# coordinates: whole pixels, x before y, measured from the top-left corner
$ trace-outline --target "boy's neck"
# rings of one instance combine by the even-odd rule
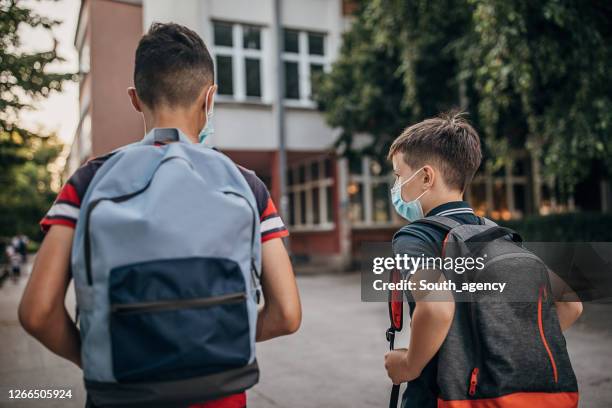
[[[458,191],[451,191],[441,194],[434,198],[430,197],[430,199],[426,203],[422,203],[423,214],[428,214],[431,210],[439,206],[450,202],[463,201],[463,193]]]
[[[197,121],[190,112],[186,112],[178,110],[176,111],[166,111],[156,112],[147,118],[145,116],[145,134],[156,128],[176,128],[183,132],[187,136],[195,143],[197,143],[200,129],[197,129]]]

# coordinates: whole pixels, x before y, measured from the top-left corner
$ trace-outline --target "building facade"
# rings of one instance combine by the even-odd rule
[[[276,203],[280,204],[280,141],[275,130],[274,101],[278,86],[275,73],[274,0],[176,0],[82,0],[75,42],[79,53],[81,72],[80,96],[81,118],[71,150],[66,170],[69,174],[87,158],[105,153],[119,146],[143,138],[142,118],[131,108],[125,89],[132,84],[134,53],[139,39],[152,22],[175,22],[185,25],[202,35],[214,59],[219,90],[215,102],[213,124],[215,131],[208,141],[238,163],[255,171],[268,186]],[[389,197],[392,178],[383,172],[381,164],[367,157],[349,162],[335,154],[333,145],[338,132],[328,126],[311,97],[317,74],[329,70],[339,51],[343,32],[350,23],[351,2],[339,0],[282,0],[281,20],[283,37],[279,45],[285,74],[284,83],[280,84],[284,97],[287,162],[287,201],[283,217],[291,230],[290,247],[296,259],[302,258],[316,264],[318,260],[339,268],[346,266],[363,241],[388,240],[401,223],[393,210]],[[478,175],[467,195],[478,213],[502,219],[519,218],[528,213],[563,211],[574,205],[557,203],[554,194],[547,194],[552,182],[531,176],[538,172],[527,151],[516,152],[514,163],[493,174],[484,172]],[[601,211],[611,207],[609,182],[599,185]]]

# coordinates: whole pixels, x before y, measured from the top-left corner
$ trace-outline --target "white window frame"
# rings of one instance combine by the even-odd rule
[[[504,209],[509,212],[510,219],[522,219],[526,214],[520,212],[517,208],[517,203],[514,191],[514,185],[522,186],[527,193],[529,186],[529,179],[528,175],[513,175],[513,160],[526,160],[527,152],[522,150],[510,152],[511,159],[505,163],[504,170],[502,175],[494,175],[486,169],[481,173],[476,175],[466,190],[465,196],[471,205],[475,205],[474,194],[474,188],[477,186],[484,186],[485,192],[486,211],[482,212],[478,208],[474,208],[477,215],[484,216],[491,216],[501,211],[495,206],[494,199],[494,189],[495,185],[504,186],[505,190],[506,200],[508,208]],[[558,210],[556,201],[553,205],[554,210]]]
[[[289,167],[288,171],[292,172],[294,183],[288,186],[288,193],[293,193],[293,206],[294,224],[289,225],[290,231],[329,231],[335,229],[335,222],[327,220],[329,215],[327,209],[327,188],[334,185],[334,176],[325,177],[325,162],[326,158],[318,158],[320,159],[304,161],[293,164]],[[313,220],[314,216],[312,197],[315,189],[319,191],[318,201],[319,213],[319,223],[315,224]],[[306,219],[302,220],[300,196],[301,192],[305,192],[306,202]],[[317,162],[318,168],[319,178],[312,180],[311,166],[313,162]],[[299,182],[299,168],[304,165],[305,177],[305,182]]]
[[[359,185],[362,192],[363,202],[363,218],[360,220],[351,220],[352,227],[357,228],[379,228],[394,227],[400,225],[402,221],[395,211],[392,203],[389,198],[388,202],[390,218],[387,222],[378,222],[373,219],[374,201],[373,192],[376,185],[384,183],[391,187],[392,173],[375,175],[371,173],[372,158],[366,156],[362,158],[361,174],[349,174],[349,184],[355,184]]]
[[[211,35],[213,47],[215,70],[215,82],[218,83],[218,70],[216,64],[216,56],[228,56],[232,58],[232,69],[233,95],[222,95],[217,93],[215,100],[219,102],[245,102],[262,103],[269,99],[266,74],[268,68],[265,56],[267,51],[268,37],[268,31],[266,27],[256,24],[239,23],[229,21],[211,20]],[[246,95],[246,58],[255,58],[260,60],[260,84],[261,96],[259,97]],[[214,31],[214,27],[216,23],[230,24],[232,27],[232,40],[233,46],[221,46],[215,44]],[[260,46],[260,50],[244,48],[243,39],[244,26],[251,26],[260,28]]]
[[[301,30],[288,27],[284,27],[284,29],[298,32],[298,53],[284,51],[284,42],[282,45],[282,58],[283,62],[298,62],[299,99],[292,99],[284,98],[284,102],[285,106],[293,107],[316,108],[316,102],[310,98],[312,94],[311,72],[310,65],[315,64],[322,65],[324,72],[329,72],[330,68],[330,62],[328,57],[329,51],[328,37],[327,33],[322,32]],[[308,33],[323,35],[323,49],[324,55],[313,55],[309,54],[308,43]],[[285,88],[285,82],[281,85]],[[284,38],[284,30],[283,32],[283,40]]]

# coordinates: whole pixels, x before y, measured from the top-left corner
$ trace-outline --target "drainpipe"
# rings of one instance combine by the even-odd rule
[[[273,30],[275,62],[276,91],[274,97],[273,107],[274,125],[274,129],[279,145],[278,157],[279,161],[279,173],[280,213],[285,222],[289,221],[288,201],[286,180],[287,169],[286,146],[285,117],[285,111],[283,102],[284,96],[284,67],[282,59],[282,52],[283,36],[281,0],[273,0]],[[288,248],[289,240],[285,238],[285,244]]]

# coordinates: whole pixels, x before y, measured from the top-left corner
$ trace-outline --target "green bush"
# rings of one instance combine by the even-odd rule
[[[529,216],[521,220],[503,221],[496,221],[501,225],[503,225],[515,230],[523,237],[524,241],[539,242],[608,242],[612,241],[612,214],[590,213],[569,213],[567,214],[559,214],[544,216]]]

